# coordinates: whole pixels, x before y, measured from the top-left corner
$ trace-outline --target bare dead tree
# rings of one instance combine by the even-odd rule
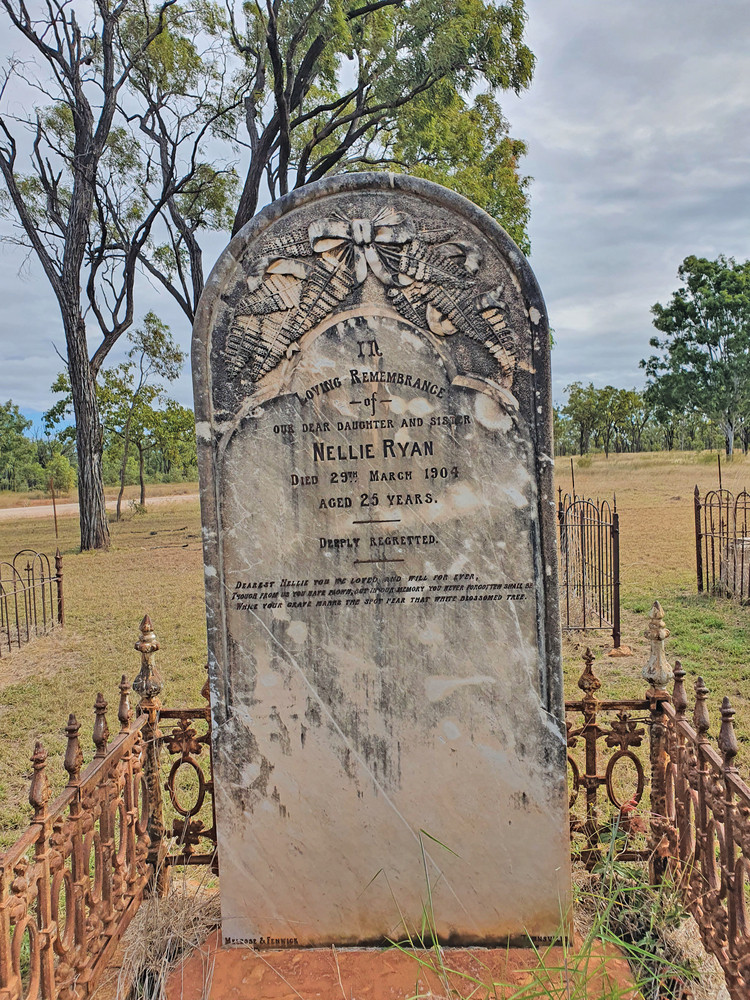
[[[118,103],[136,64],[164,29],[168,12],[176,0],[164,0],[156,8],[140,7],[141,36],[123,45],[122,28],[134,9],[129,1],[92,0],[90,23],[82,25],[71,0],[46,0],[39,14],[32,13],[24,0],[0,0],[7,24],[33,56],[33,64],[15,60],[7,67],[1,94],[22,84],[38,94],[39,105],[20,117],[5,111],[0,117],[0,167],[7,191],[4,208],[15,220],[20,241],[35,253],[56,296],[62,319],[76,424],[82,549],[107,547],[109,540],[102,476],[102,432],[95,392],[95,378],[106,355],[133,321],[136,268],[139,256],[168,193],[163,191],[140,216],[127,201],[127,170],[144,168],[118,121]],[[89,358],[87,313],[92,315],[100,340]],[[116,176],[121,188],[117,194],[109,187]]]

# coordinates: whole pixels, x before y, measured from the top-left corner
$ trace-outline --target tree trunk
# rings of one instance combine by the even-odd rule
[[[81,542],[81,551],[109,548],[109,533],[106,514],[102,468],[103,436],[95,393],[95,382],[88,359],[85,323],[79,311],[64,317],[68,355],[68,369],[75,417]]]
[[[116,520],[119,522],[121,518],[121,505],[125,487],[126,470],[129,447],[129,438],[130,416],[125,424],[123,438],[123,453],[120,474],[120,489],[118,494],[116,510]]]
[[[141,507],[145,508],[146,502],[144,463],[144,450],[140,443],[136,442],[139,453],[139,466],[140,488],[140,503]]]

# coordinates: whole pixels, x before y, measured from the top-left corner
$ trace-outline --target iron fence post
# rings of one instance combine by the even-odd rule
[[[653,690],[648,693],[650,704],[650,725],[649,752],[651,772],[651,784],[650,803],[651,809],[649,847],[651,852],[649,866],[652,884],[660,884],[669,864],[668,849],[668,827],[666,785],[667,753],[667,730],[663,708],[664,698],[656,696]]]
[[[63,558],[58,546],[55,555],[55,567],[57,591],[57,617],[59,625],[64,625],[64,603],[63,580]]]
[[[599,702],[596,694],[602,683],[593,671],[594,656],[588,647],[583,657],[585,668],[578,682],[578,687],[583,691],[582,712],[584,721],[581,733],[585,748],[585,773],[581,779],[586,791],[586,805],[584,827],[586,846],[581,857],[587,867],[590,871],[600,860],[597,800],[599,785],[603,782],[598,773],[598,763],[597,742],[601,731],[598,725],[598,717]]]
[[[657,600],[651,607],[648,626],[644,634],[650,642],[650,657],[641,674],[650,685],[645,695],[650,707],[650,760],[652,780],[651,793],[651,813],[649,846],[651,850],[650,871],[653,884],[659,884],[668,866],[670,824],[667,813],[666,774],[668,756],[667,751],[668,734],[663,707],[663,703],[671,701],[665,686],[675,677],[666,657],[664,643],[671,633],[664,623],[663,610]]]
[[[155,665],[155,654],[160,647],[155,635],[150,618],[146,614],[140,624],[140,637],[134,648],[141,653],[141,669],[133,683],[133,689],[139,694],[138,714],[147,714],[148,720],[142,731],[145,747],[144,774],[148,791],[149,806],[147,831],[150,841],[147,861],[153,868],[152,891],[161,896],[166,890],[166,878],[162,859],[166,848],[164,837],[165,832],[162,787],[160,777],[160,761],[162,734],[158,727],[158,722],[161,702],[158,696],[161,692],[162,684]]]
[[[613,649],[618,649],[621,643],[620,596],[620,551],[619,528],[619,515],[615,505],[612,517],[612,547],[613,599]]]
[[[701,503],[698,485],[696,484],[694,492],[694,508],[695,530],[696,560],[697,585],[698,593],[702,593],[704,589],[703,572],[702,547],[701,526]]]
[[[737,855],[734,830],[737,807],[735,803],[732,780],[739,773],[734,761],[739,749],[734,727],[734,710],[731,706],[729,698],[724,696],[721,710],[722,720],[717,745],[722,755],[724,796],[724,835],[721,862],[721,876],[727,887],[727,912],[728,916],[727,937],[730,954],[734,959],[742,958],[737,949],[739,931],[744,929],[744,880],[741,873],[743,869],[737,870]]]

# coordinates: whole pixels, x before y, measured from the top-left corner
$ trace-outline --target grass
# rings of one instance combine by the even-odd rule
[[[139,669],[139,656],[133,650],[139,619],[148,611],[162,647],[156,659],[163,681],[163,702],[173,707],[199,704],[206,657],[199,504],[195,499],[155,505],[142,514],[127,513],[123,521],[110,524],[112,543],[109,552],[78,553],[78,521],[76,516],[60,516],[60,546],[64,555],[66,627],[62,634],[43,638],[0,659],[0,718],[6,738],[0,742],[0,846],[10,843],[28,820],[28,777],[35,738],[41,738],[50,754],[50,780],[57,791],[67,777],[58,762],[65,746],[63,729],[72,710],[82,724],[81,741],[88,760],[93,753],[90,736],[95,696],[101,689],[110,704],[110,727],[115,728],[118,677],[124,672],[131,681]],[[736,724],[740,743],[750,742],[750,659],[750,609],[719,599],[696,595],[695,587],[692,494],[697,482],[702,493],[716,485],[716,459],[689,453],[594,456],[575,472],[577,492],[605,498],[615,493],[620,514],[623,641],[633,649],[633,658],[611,659],[605,655],[612,644],[606,633],[569,634],[563,645],[567,696],[577,697],[582,653],[589,644],[597,655],[596,669],[603,682],[600,697],[643,697],[641,670],[649,652],[644,633],[651,602],[659,598],[672,635],[666,647],[671,661],[681,659],[691,682],[701,673],[711,691],[710,705],[717,723],[720,698],[727,693],[737,710]],[[53,553],[55,542],[51,518],[0,521],[0,561],[26,546]],[[739,457],[723,466],[723,485],[737,491],[750,482],[750,459]],[[558,482],[564,491],[570,488],[570,459],[557,459]],[[164,484],[155,490],[195,492],[195,484]],[[748,774],[748,763],[739,756],[739,768]]]
[[[5,737],[0,743],[0,848],[12,842],[28,820],[28,778],[34,741],[42,738],[51,758],[47,770],[54,791],[59,791],[68,779],[62,767],[68,712],[75,712],[81,725],[80,739],[87,763],[94,753],[91,736],[95,695],[101,690],[109,704],[109,729],[117,730],[118,680],[123,673],[132,681],[140,667],[140,655],[132,648],[138,637],[138,625],[145,612],[151,616],[161,647],[156,662],[163,681],[163,701],[173,708],[201,704],[200,691],[205,679],[206,645],[199,510],[197,501],[179,501],[110,524],[112,542],[110,551],[79,553],[78,519],[74,516],[60,517],[60,548],[63,553],[66,626],[61,633],[43,638],[0,658],[0,719]],[[6,559],[23,546],[53,553],[55,542],[51,518],[42,520],[0,521],[0,559]]]
[[[156,661],[163,680],[162,700],[171,707],[199,705],[206,657],[199,505],[196,500],[181,500],[136,514],[127,509],[125,520],[110,525],[112,543],[109,552],[78,553],[78,521],[76,516],[60,516],[60,547],[64,554],[66,629],[0,658],[0,717],[5,738],[0,743],[0,849],[13,842],[30,818],[27,798],[34,740],[41,737],[50,755],[49,776],[54,792],[63,787],[64,728],[69,711],[77,713],[86,762],[94,755],[90,740],[95,696],[101,690],[109,702],[110,729],[116,730],[117,685],[122,672],[132,681],[141,661],[133,648],[142,614],[150,614],[161,645]],[[563,645],[567,697],[577,697],[582,653],[589,644],[597,654],[596,669],[603,682],[600,697],[642,697],[645,686],[640,674],[649,652],[644,633],[651,602],[659,598],[672,635],[667,645],[670,662],[680,657],[691,679],[702,673],[712,693],[714,736],[718,731],[718,703],[728,693],[736,709],[739,741],[750,742],[749,664],[750,608],[695,594],[692,494],[697,482],[702,493],[716,485],[715,458],[681,453],[667,455],[594,456],[575,468],[577,493],[603,497],[616,494],[621,521],[623,641],[633,648],[633,658],[611,659],[605,655],[612,642],[605,633],[567,636]],[[54,553],[55,543],[52,518],[0,521],[0,561],[27,547]],[[723,468],[724,486],[737,491],[750,483],[750,460],[739,457]],[[570,489],[570,462],[558,459],[558,481],[564,491]],[[193,484],[150,488],[150,493],[196,492]],[[749,760],[739,756],[738,767],[747,775]],[[524,997],[556,995],[531,990]],[[0,507],[10,496],[0,493]]]
[[[139,909],[128,931],[122,962],[118,975],[117,996],[126,996],[133,1000],[164,1000],[166,980],[170,972],[182,957],[203,945],[209,935],[220,923],[219,894],[215,879],[202,877],[200,870],[194,869],[189,874],[173,880],[166,896],[148,898]],[[205,986],[210,989],[212,964],[209,958],[204,967]]]
[[[564,641],[565,684],[568,697],[578,697],[576,683],[582,669],[580,657],[588,644],[598,657],[594,668],[603,681],[600,698],[642,698],[645,689],[640,674],[648,655],[648,644],[643,636],[651,603],[657,598],[664,609],[666,625],[672,633],[666,647],[670,663],[680,659],[687,674],[688,694],[697,676],[703,676],[711,693],[708,703],[715,721],[712,734],[718,733],[718,707],[724,694],[729,696],[737,712],[736,723],[739,742],[750,742],[750,690],[745,682],[750,676],[750,609],[727,600],[696,594],[693,493],[696,483],[702,494],[718,485],[715,454],[674,452],[649,454],[594,456],[584,470],[575,467],[576,493],[605,498],[615,495],[620,519],[622,606],[622,641],[633,649],[633,658],[610,659],[611,637],[604,633],[570,634]],[[723,486],[737,493],[750,483],[750,458],[736,456],[732,463],[722,460]],[[556,460],[557,481],[564,491],[570,491],[570,459]],[[747,774],[750,768],[750,757],[744,764],[740,755],[739,767]]]
[[[48,491],[38,490],[20,492],[0,490],[0,509],[23,506],[48,505],[52,503],[51,495]],[[157,497],[190,494],[198,494],[198,483],[181,482],[173,483],[146,484],[146,499]],[[140,485],[130,485],[125,487],[124,498],[124,505],[126,509],[129,500],[138,500],[140,496]],[[73,503],[78,502],[78,493],[76,488],[69,493],[56,495],[56,502],[60,504]],[[115,501],[120,490],[118,485],[110,485],[105,487],[105,500],[110,501]]]
[[[424,831],[420,831],[425,892],[421,930],[411,931],[394,898],[405,936],[391,947],[414,961],[423,985],[409,1000],[633,1000],[663,1000],[667,997],[677,1000],[712,996],[723,981],[714,961],[692,951],[676,932],[686,921],[678,887],[667,879],[656,889],[650,885],[647,864],[623,864],[613,860],[624,834],[615,827],[606,856],[593,874],[577,867],[574,880],[575,929],[563,913],[559,936],[544,947],[530,940],[524,952],[529,965],[511,971],[510,948],[506,951],[504,971],[483,960],[481,951],[470,951],[471,965],[467,967],[465,954],[448,951],[438,944],[430,878],[424,850]],[[700,979],[713,993],[694,985]],[[454,955],[461,960],[452,964]]]

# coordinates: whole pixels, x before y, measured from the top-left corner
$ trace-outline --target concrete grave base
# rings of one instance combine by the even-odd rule
[[[438,961],[435,952],[404,952],[392,949],[321,949],[257,950],[221,947],[218,931],[171,974],[166,987],[166,1000],[351,1000],[406,1000],[410,998],[441,998],[447,996],[486,996],[505,1000],[521,987],[548,983],[555,996],[568,975],[574,996],[587,984],[585,995],[591,999],[618,995],[624,1000],[634,1000],[639,994],[633,983],[626,960],[612,947],[595,949],[588,962],[581,962],[578,970],[573,958],[582,948],[578,938],[567,954],[562,947],[539,947],[547,972],[541,972],[537,953],[531,948],[446,948],[441,951],[448,980],[437,971]]]

